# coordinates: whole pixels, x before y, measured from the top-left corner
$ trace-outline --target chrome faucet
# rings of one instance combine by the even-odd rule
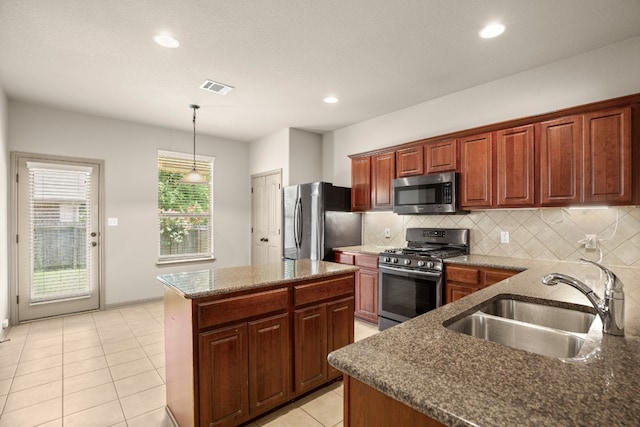
[[[594,291],[582,282],[570,276],[559,273],[552,273],[543,277],[542,283],[551,286],[560,283],[564,283],[577,289],[587,297],[598,313],[603,323],[603,332],[609,334],[619,336],[624,336],[624,297],[623,284],[619,278],[610,270],[595,262],[581,258],[582,261],[593,264],[602,270],[606,276],[605,289],[605,294],[603,299],[598,298]]]

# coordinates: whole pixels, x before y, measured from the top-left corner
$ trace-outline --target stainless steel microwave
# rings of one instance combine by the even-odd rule
[[[409,215],[422,214],[445,214],[466,213],[459,209],[458,180],[458,175],[454,172],[441,173],[394,179],[393,184],[393,213]]]

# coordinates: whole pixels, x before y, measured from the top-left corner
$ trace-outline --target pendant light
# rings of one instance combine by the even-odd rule
[[[198,105],[192,104],[188,107],[193,109],[193,169],[182,178],[178,182],[182,184],[208,184],[208,181],[197,171],[196,166],[196,110],[200,108]]]

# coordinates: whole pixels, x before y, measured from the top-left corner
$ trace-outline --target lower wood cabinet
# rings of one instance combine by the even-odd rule
[[[354,272],[349,274],[291,283],[287,286],[261,291],[195,299],[185,298],[171,288],[165,288],[165,345],[167,388],[167,405],[180,427],[223,427],[240,425],[304,393],[312,390],[340,376],[340,372],[328,365],[327,353],[354,342]]]
[[[445,266],[445,303],[449,303],[464,297],[485,287],[492,285],[519,273],[519,271],[503,269],[490,268],[451,264],[447,263]]]
[[[378,304],[379,292],[378,285],[379,281],[378,276],[378,256],[369,254],[350,252],[335,251],[335,262],[360,266],[360,270],[356,273],[355,282],[355,305],[354,316],[361,320],[376,324],[378,323]]]

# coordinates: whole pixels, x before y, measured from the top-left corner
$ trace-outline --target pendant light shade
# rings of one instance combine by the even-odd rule
[[[178,182],[182,184],[208,184],[208,180],[203,177],[196,169],[196,110],[200,108],[198,105],[192,104],[188,107],[193,109],[193,168],[190,172],[183,176]]]

